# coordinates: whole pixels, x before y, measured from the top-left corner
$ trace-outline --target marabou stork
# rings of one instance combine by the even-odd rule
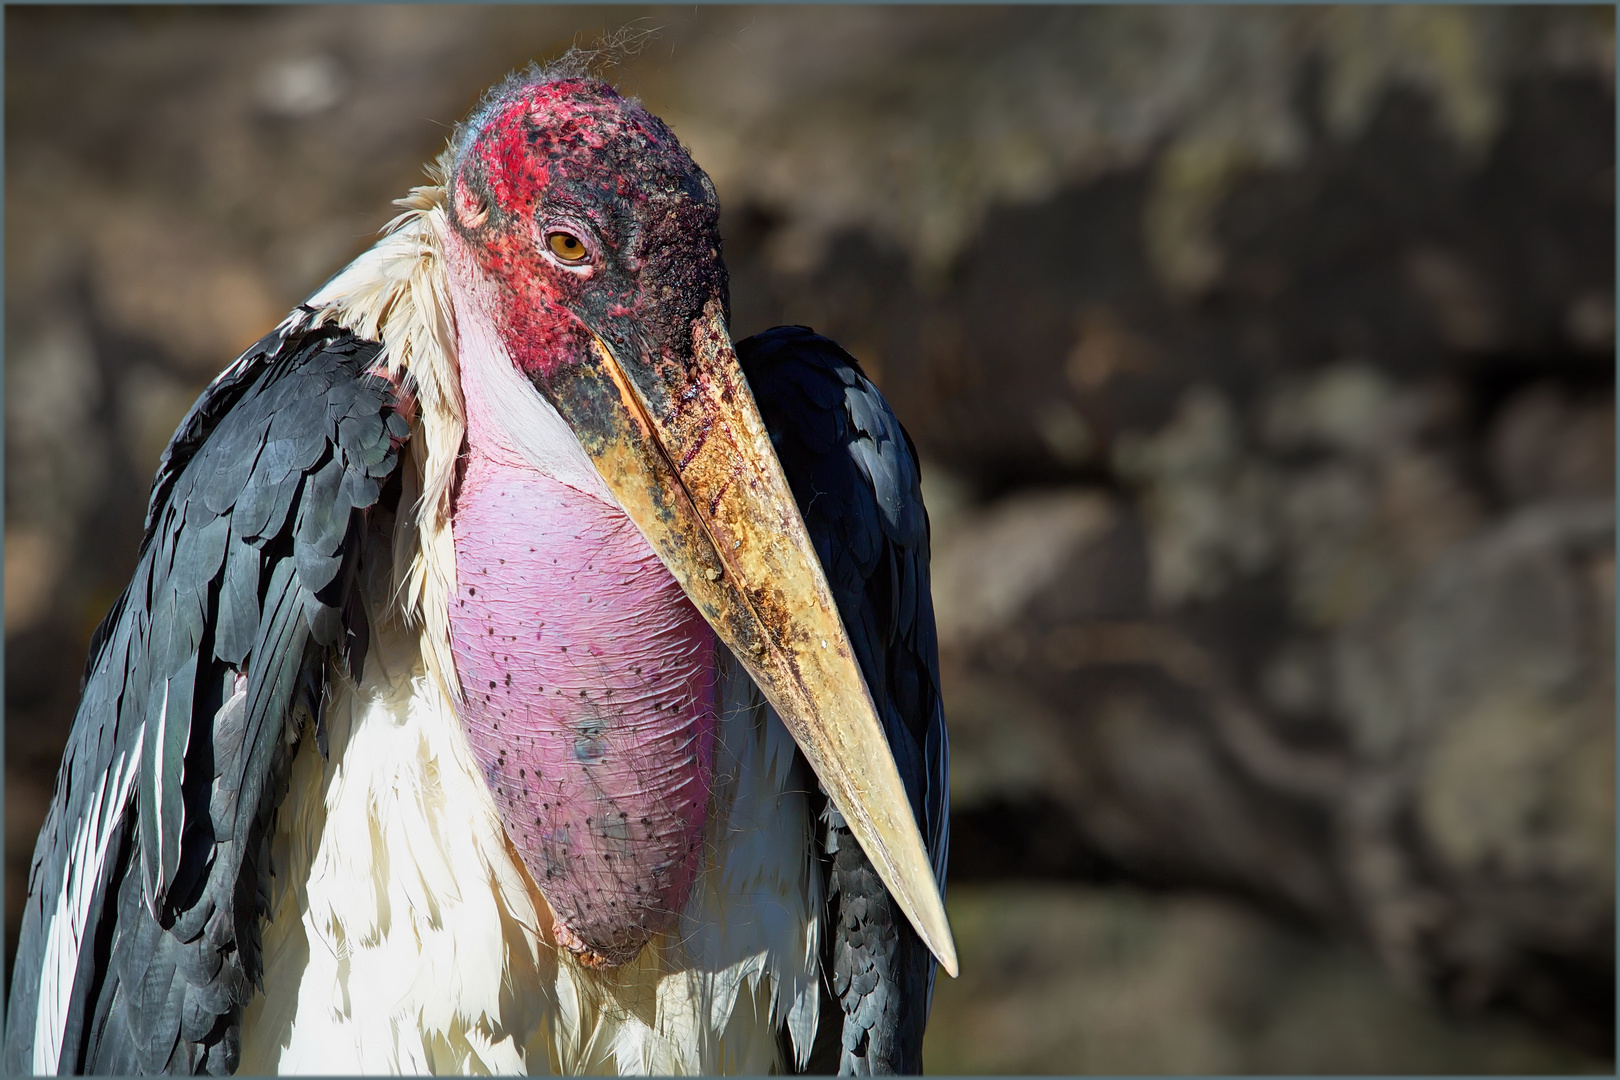
[[[850,356],[804,327],[778,327],[732,346],[715,188],[660,119],[579,70],[531,70],[490,91],[381,239],[213,381],[182,422],[159,463],[135,577],[94,635],[78,713],[33,864],[7,1024],[5,1063],[16,1072],[917,1071],[936,958],[953,974],[956,958],[939,891],[947,850],[947,755],[928,574],[928,531],[910,439]]]

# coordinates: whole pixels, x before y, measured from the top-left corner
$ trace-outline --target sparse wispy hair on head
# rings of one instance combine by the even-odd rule
[[[486,92],[469,116],[455,127],[450,141],[453,157],[458,158],[468,144],[501,106],[536,86],[573,79],[595,79],[612,85],[606,74],[623,61],[640,53],[656,38],[660,28],[640,26],[631,23],[604,34],[593,47],[583,47],[576,43],[559,55],[543,63],[533,61],[508,75]]]

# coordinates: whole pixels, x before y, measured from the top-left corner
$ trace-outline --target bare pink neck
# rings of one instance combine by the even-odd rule
[[[557,940],[594,964],[628,962],[651,935],[671,929],[696,875],[712,777],[714,720],[714,636],[633,524],[612,500],[581,449],[546,425],[561,422],[518,375],[515,386],[498,365],[506,358],[490,332],[458,311],[468,442],[453,518],[458,590],[451,603],[452,644],[465,700],[461,718],[509,834],[554,911]]]

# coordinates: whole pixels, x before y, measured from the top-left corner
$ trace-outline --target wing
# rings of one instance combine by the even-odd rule
[[[881,395],[846,352],[804,327],[777,327],[739,343],[736,349],[848,630],[933,863],[934,874],[943,888],[948,848],[948,744],[939,687],[937,645],[929,578],[929,526],[921,496],[915,448]],[[827,804],[822,819],[828,902],[823,967],[831,981],[808,1071],[920,1073],[921,1043],[932,991],[935,962],[889,894],[837,811]]]
[[[81,699],[48,815],[36,846],[13,979],[4,1056],[8,1072],[232,1072],[236,1066],[241,1014],[260,976],[259,921],[267,908],[268,824],[283,795],[297,734],[318,717],[330,659],[343,655],[356,672],[365,648],[368,626],[355,582],[367,508],[379,501],[409,430],[388,381],[367,373],[380,347],[332,326],[299,330],[291,319],[216,378],[187,415],[159,463],[135,576],[93,637]]]

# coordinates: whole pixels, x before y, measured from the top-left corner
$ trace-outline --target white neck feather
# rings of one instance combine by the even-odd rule
[[[497,329],[488,300],[490,292],[480,270],[453,233],[446,233],[445,248],[450,297],[457,325],[461,380],[467,413],[467,436],[470,450],[515,464],[524,464],[551,478],[617,507],[618,503],[561,415],[517,369]]]

